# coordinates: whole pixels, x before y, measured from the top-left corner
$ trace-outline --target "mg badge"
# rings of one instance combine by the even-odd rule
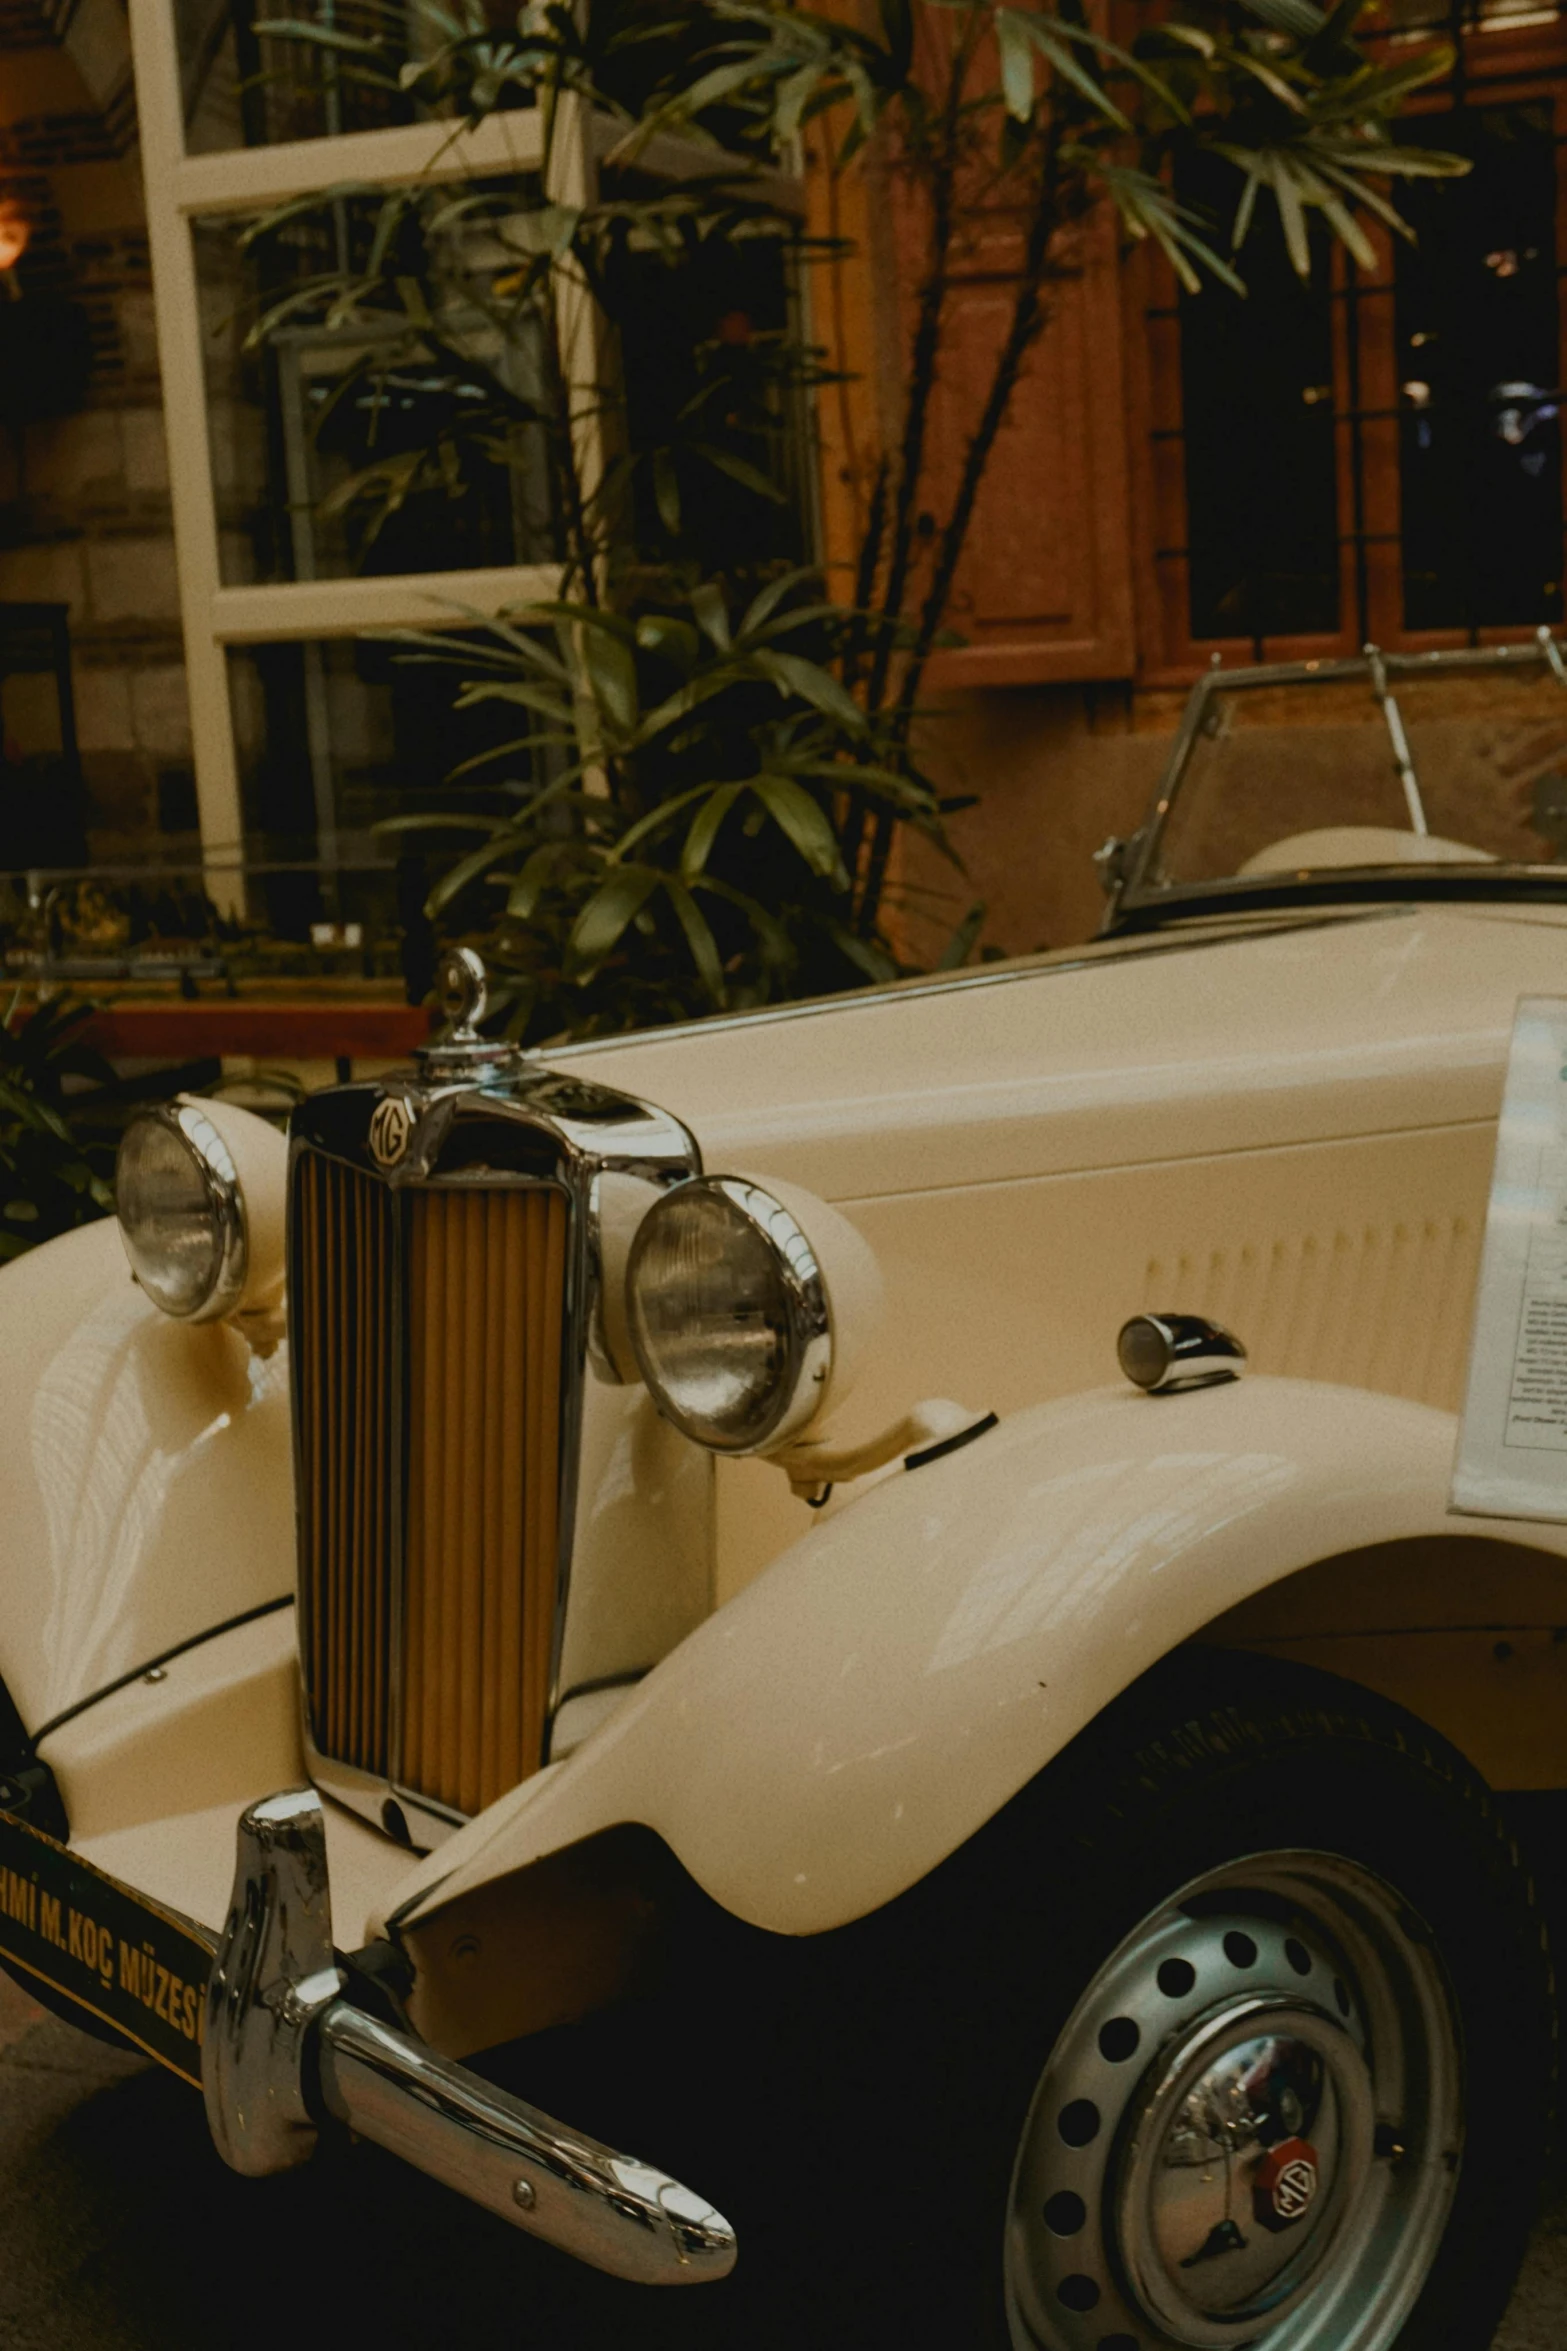
[[[412,1127],[412,1119],[407,1105],[400,1097],[386,1096],[379,1101],[372,1115],[369,1128],[369,1144],[372,1155],[380,1167],[390,1168],[398,1164],[406,1154]]]
[[[1271,2230],[1280,2232],[1304,2220],[1316,2198],[1321,2180],[1317,2151],[1305,2139],[1293,2138],[1271,2149],[1258,2167],[1254,2182],[1254,2205],[1257,2222]]]

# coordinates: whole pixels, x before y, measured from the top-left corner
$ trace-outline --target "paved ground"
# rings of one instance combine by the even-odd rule
[[[371,2342],[381,2351],[454,2343],[475,2351],[784,2351],[774,2316],[751,2305],[741,2277],[706,2293],[652,2295],[596,2277],[533,2245],[364,2146],[285,2178],[247,2183],[226,2173],[209,2146],[198,2097],[150,2065],[103,2048],[42,2012],[0,1977],[0,2351],[334,2351]],[[1528,2266],[1493,2351],[1560,2351],[1567,2338],[1567,2194],[1541,2220]]]

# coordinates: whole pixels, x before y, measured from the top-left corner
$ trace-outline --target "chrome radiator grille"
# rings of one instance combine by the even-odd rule
[[[398,1387],[394,1364],[395,1202],[383,1187],[334,1160],[306,1154],[299,1162],[295,1202],[294,1375],[300,1479],[300,1632],[309,1715],[319,1750],[362,1769],[384,1775],[389,1767],[391,1622]]]
[[[565,1201],[553,1188],[429,1191],[411,1195],[409,1314],[410,1407],[403,1699],[403,1783],[469,1815],[536,1769],[541,1754],[553,1632],[558,1525],[561,1338],[566,1225]]]
[[[294,1203],[294,1382],[300,1480],[300,1629],[308,1712],[315,1751],[456,1813],[473,1814],[539,1766],[548,1700],[557,1577],[568,1201],[553,1184],[410,1186],[396,1192],[340,1161],[308,1149],[298,1159]]]

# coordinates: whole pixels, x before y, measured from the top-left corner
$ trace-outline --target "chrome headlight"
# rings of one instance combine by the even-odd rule
[[[245,1289],[249,1237],[235,1157],[217,1127],[198,1103],[178,1100],[138,1114],[125,1131],[117,1157],[116,1208],[124,1246],[137,1279],[154,1303],[170,1316],[187,1321],[215,1320],[233,1312]]]
[[[648,1209],[630,1251],[626,1292],[631,1340],[643,1376],[659,1409],[694,1441],[722,1453],[745,1454],[780,1447],[817,1415],[832,1371],[833,1337],[826,1285],[813,1246],[795,1216],[769,1191],[747,1178],[720,1176],[683,1182]]]

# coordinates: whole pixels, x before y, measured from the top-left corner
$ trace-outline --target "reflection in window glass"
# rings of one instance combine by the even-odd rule
[[[770,560],[807,561],[812,543],[813,451],[804,386],[778,382],[777,350],[790,322],[790,262],[780,240],[711,238],[682,249],[674,266],[666,255],[617,250],[608,261],[603,298],[616,330],[625,396],[625,431],[636,464],[628,526],[644,557],[673,557],[715,572]],[[628,173],[617,183],[617,193],[645,197],[649,183]]]
[[[1330,306],[1326,242],[1317,242],[1311,284],[1302,286],[1286,254],[1275,207],[1261,201],[1237,265],[1248,289],[1245,299],[1209,281],[1198,295],[1181,297],[1181,323],[1191,634],[1196,639],[1329,633],[1340,625]],[[1215,242],[1224,250],[1241,183],[1235,171],[1212,164],[1181,191],[1215,218]]]
[[[1418,242],[1398,253],[1395,330],[1401,418],[1401,501],[1405,624],[1409,629],[1498,626],[1554,620],[1562,615],[1562,500],[1559,401],[1560,354],[1555,241],[1555,154],[1550,108],[1530,106],[1419,118],[1419,142],[1469,155],[1474,169],[1462,180],[1409,183],[1401,200]]]
[[[1440,860],[1551,863],[1567,860],[1567,692],[1543,660],[1508,670],[1460,670],[1423,678],[1392,673],[1390,679],[1406,731],[1428,834],[1425,846],[1417,839],[1387,726],[1365,678],[1216,694],[1179,787],[1164,836],[1163,870],[1171,883],[1196,883],[1249,873],[1425,861],[1437,842]]]
[[[357,197],[290,224],[286,233],[244,252],[230,223],[197,224],[196,241],[222,575],[225,585],[548,562],[556,556],[544,431],[524,418],[541,398],[541,337],[531,315],[495,323],[486,311],[488,273],[506,260],[491,228],[465,234],[460,268],[445,262],[454,297],[429,338],[419,339],[389,319],[330,327],[304,316],[270,334],[261,349],[245,348],[251,326],[297,288],[334,271],[369,242],[379,200]],[[443,458],[412,473],[422,453],[440,449]]]
[[[413,119],[414,108],[396,88],[379,88],[314,42],[259,33],[256,26],[294,20],[310,25],[332,24],[342,32],[385,40],[396,16],[393,9],[352,4],[322,7],[314,0],[173,0],[188,151],[208,152],[373,129]]]
[[[422,832],[406,840],[373,830],[388,817],[494,815],[508,812],[537,779],[532,754],[504,752],[528,727],[524,713],[492,701],[466,713],[453,709],[463,668],[413,661],[393,642],[338,640],[235,648],[229,653],[229,683],[241,784],[247,862],[320,862],[328,872],[269,876],[266,914],[288,929],[332,913],[352,919],[384,917],[401,856],[404,879],[436,874],[474,843],[471,831]],[[501,754],[453,781],[453,771],[488,752]]]

